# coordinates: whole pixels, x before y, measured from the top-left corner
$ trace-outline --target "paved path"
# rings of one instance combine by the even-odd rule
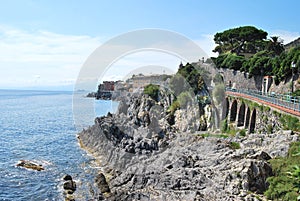
[[[295,110],[294,110],[284,107],[268,102],[263,100],[256,97],[251,96],[246,94],[235,92],[230,91],[226,91],[226,94],[237,97],[240,97],[251,100],[255,102],[261,103],[262,104],[267,105],[271,107],[279,110],[290,114],[295,116],[300,117],[300,112]]]

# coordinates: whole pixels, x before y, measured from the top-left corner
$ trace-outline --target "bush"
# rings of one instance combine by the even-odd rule
[[[267,181],[269,183],[269,187],[265,194],[268,199],[283,200],[299,200],[300,182],[300,146],[300,142],[292,143],[289,149],[288,156],[283,158],[283,157],[272,159],[269,161],[271,164],[273,170],[274,176],[268,178]]]
[[[233,149],[240,149],[240,144],[237,142],[230,142],[229,145],[230,148]]]
[[[186,108],[187,106],[187,105],[191,104],[193,100],[191,95],[190,93],[186,91],[187,92],[184,92],[180,93],[180,94],[177,98],[178,103],[179,101],[180,107],[181,108]]]
[[[215,134],[206,133],[198,135],[204,138],[210,137],[215,138],[225,138],[223,139],[228,138],[228,135],[222,134]]]
[[[300,131],[300,123],[298,118],[290,116],[291,115],[282,115],[279,120],[283,127],[283,129],[287,130]]]
[[[300,96],[300,90],[298,88],[296,91],[291,94],[293,96]],[[299,80],[297,81],[299,82]],[[298,84],[299,84],[300,83],[298,83]]]
[[[221,132],[225,133],[229,130],[227,118],[226,118],[222,121],[221,126]]]
[[[273,133],[273,126],[270,124],[268,124],[267,127],[267,133],[269,134]]]
[[[246,131],[247,130],[243,129],[239,131],[240,136],[245,137],[246,135]]]
[[[150,84],[144,87],[144,94],[147,94],[148,95],[153,99],[157,101],[158,99],[159,90],[159,86],[157,85]]]
[[[180,108],[180,104],[177,100],[173,102],[168,109],[168,113],[169,111],[173,116],[175,112],[175,111]]]

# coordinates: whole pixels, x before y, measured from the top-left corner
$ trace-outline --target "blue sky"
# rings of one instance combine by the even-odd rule
[[[246,25],[253,25],[268,32],[270,36],[275,35],[281,36],[285,43],[300,37],[300,16],[298,11],[300,4],[297,0],[288,0],[284,1],[274,0],[262,0],[240,1],[235,0],[219,1],[214,0],[204,1],[160,1],[156,0],[148,1],[135,0],[123,1],[60,1],[52,0],[46,1],[11,0],[1,2],[0,13],[0,71],[0,88],[50,88],[71,89],[84,62],[91,53],[99,46],[115,36],[134,30],[149,28],[167,29],[184,35],[194,41],[210,55],[214,44],[212,40],[214,34],[229,28]],[[129,65],[133,66],[157,64],[171,66],[176,70],[178,58],[171,59],[168,54],[159,56],[154,53],[146,54],[131,55],[118,61],[116,65],[107,74],[106,79],[119,79],[125,75],[118,74],[120,68],[130,68]],[[146,64],[139,64],[143,57],[155,57],[156,61],[148,59]]]

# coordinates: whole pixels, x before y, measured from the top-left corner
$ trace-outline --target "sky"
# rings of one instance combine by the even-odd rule
[[[175,1],[139,0],[118,1],[114,0],[106,1],[96,0],[76,1],[66,0],[62,1],[54,0],[35,1],[31,0],[11,0],[1,2],[0,11],[0,89],[39,89],[72,90],[82,67],[89,57],[96,49],[112,39],[126,33],[137,30],[153,28],[171,31],[184,36],[196,43],[210,56],[216,56],[211,52],[214,47],[213,37],[215,33],[239,26],[251,25],[268,32],[270,36],[280,36],[287,43],[300,37],[300,16],[298,11],[300,4],[298,0],[247,0],[243,1],[231,0],[223,1],[211,0],[207,1],[197,0]],[[105,80],[116,80],[121,79],[140,68],[153,65],[164,66],[174,73],[177,69],[179,64],[182,59],[164,52],[150,51],[140,51],[126,54],[115,60],[99,78],[98,82]],[[149,72],[154,74],[161,72]]]

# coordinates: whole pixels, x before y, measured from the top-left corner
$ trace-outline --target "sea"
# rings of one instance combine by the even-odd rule
[[[64,200],[62,177],[67,174],[71,175],[76,182],[77,188],[74,195],[77,200],[88,200],[93,198],[98,191],[94,184],[94,176],[99,170],[99,165],[93,156],[89,155],[86,151],[81,149],[76,136],[80,130],[92,125],[95,117],[104,115],[108,112],[115,112],[118,104],[116,102],[101,100],[95,100],[92,98],[85,98],[84,93],[79,94],[81,104],[77,104],[75,109],[84,112],[86,105],[93,106],[94,113],[87,115],[82,115],[76,114],[77,124],[74,120],[74,97],[73,92],[51,91],[2,90],[0,90],[0,200],[21,201]],[[29,160],[42,165],[46,169],[43,171],[35,171],[16,166],[19,160]]]

